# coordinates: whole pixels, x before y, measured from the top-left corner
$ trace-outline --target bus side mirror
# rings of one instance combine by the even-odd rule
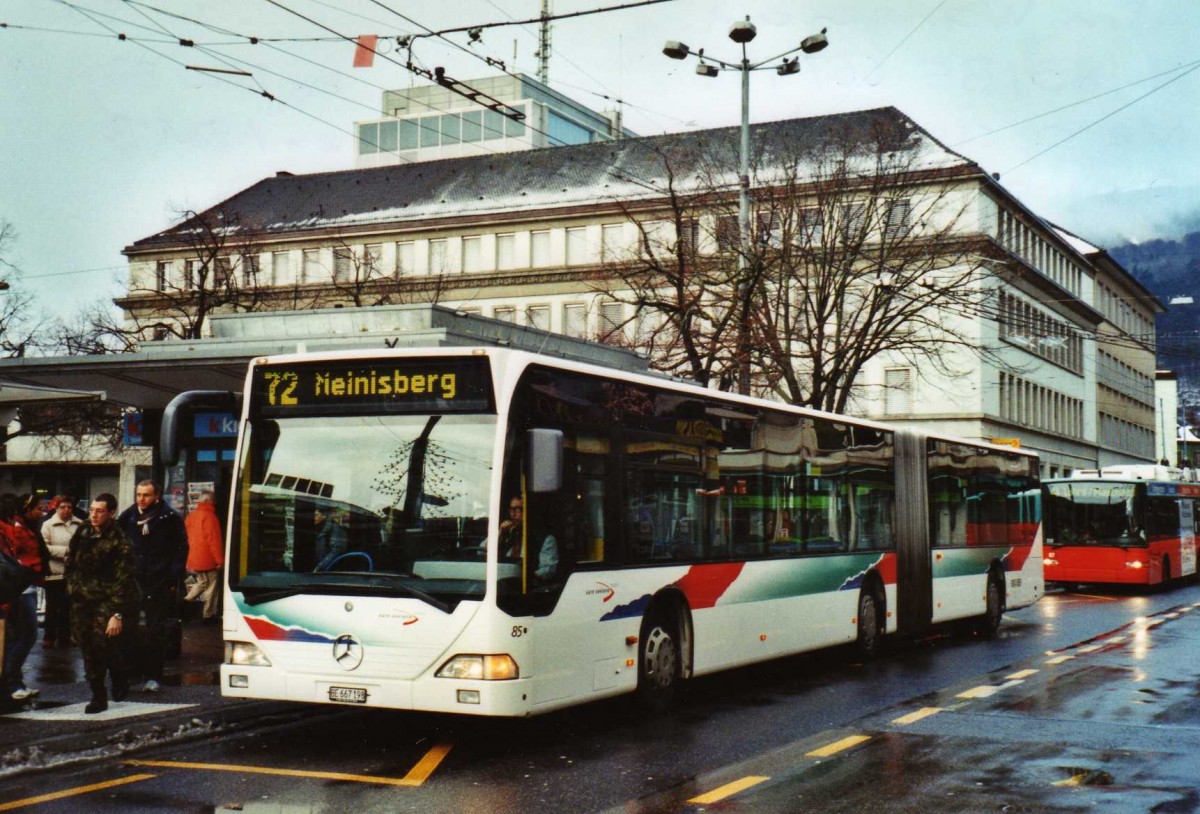
[[[563,480],[563,434],[561,430],[545,429],[532,429],[527,432],[528,450],[528,475],[527,488],[534,493],[543,493],[556,492],[561,488]]]

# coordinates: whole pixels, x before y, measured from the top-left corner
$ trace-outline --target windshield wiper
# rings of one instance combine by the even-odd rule
[[[371,574],[371,578],[385,580],[389,586],[396,588],[408,596],[418,599],[448,614],[453,613],[450,605],[425,592],[406,584],[398,577],[387,574]]]
[[[366,580],[308,582],[275,589],[240,586],[246,605],[253,606],[303,594],[356,593],[366,591],[396,591],[406,596],[420,600],[448,614],[452,613],[453,609],[450,605],[423,591],[405,583],[401,578],[393,575],[377,573],[341,572],[367,578]]]

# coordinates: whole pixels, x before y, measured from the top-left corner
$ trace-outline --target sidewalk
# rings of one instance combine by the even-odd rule
[[[156,693],[143,693],[135,683],[126,702],[110,702],[107,712],[87,716],[82,710],[92,695],[84,677],[82,657],[77,646],[50,649],[44,648],[40,637],[26,663],[24,673],[27,685],[41,691],[20,710],[0,714],[0,778],[74,760],[119,754],[156,743],[211,735],[234,728],[241,722],[273,715],[285,717],[300,710],[295,704],[222,698],[219,691],[219,667],[224,656],[220,624],[184,623],[181,657],[167,662],[162,689]]]

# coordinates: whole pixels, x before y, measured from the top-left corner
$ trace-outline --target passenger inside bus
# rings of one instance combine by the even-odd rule
[[[559,559],[559,548],[558,541],[554,533],[548,530],[536,530],[531,529],[528,534],[528,547],[538,552],[536,563],[531,575],[535,582],[542,584],[553,582],[558,575]],[[520,496],[514,495],[508,502],[508,518],[500,525],[500,557],[519,561],[522,557],[524,517],[524,506]]]
[[[316,530],[315,539],[315,556],[317,564],[314,570],[318,572],[328,570],[335,560],[347,552],[348,548],[348,540],[346,531],[343,527],[333,516],[325,514],[320,506],[313,509],[313,519]]]

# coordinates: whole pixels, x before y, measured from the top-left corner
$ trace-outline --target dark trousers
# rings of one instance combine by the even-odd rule
[[[80,647],[83,657],[85,677],[93,687],[103,684],[106,673],[112,672],[114,688],[121,684],[125,676],[125,641],[131,638],[126,632],[119,637],[111,638],[105,634],[110,615],[94,607],[81,607],[77,605],[72,608],[72,632]]]
[[[166,619],[176,616],[177,596],[173,589],[164,589],[154,594],[143,594],[141,601],[141,612],[144,616],[144,627],[139,631],[137,663],[140,667],[144,679],[162,680],[166,655]]]
[[[45,588],[44,639],[48,641],[56,641],[60,643],[67,643],[70,636],[70,610],[69,599],[66,592],[66,581],[60,580],[46,581]]]

